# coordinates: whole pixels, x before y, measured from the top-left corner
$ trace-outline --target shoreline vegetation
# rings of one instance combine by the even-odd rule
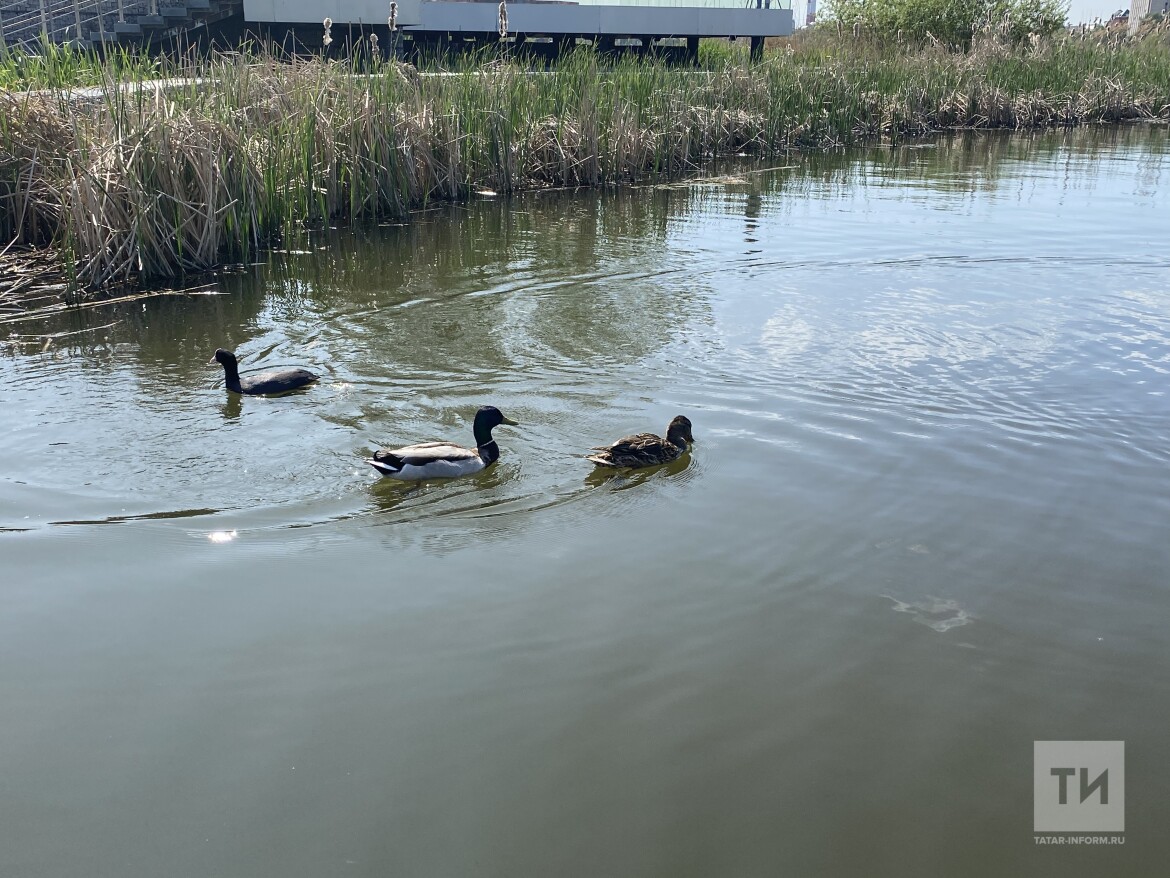
[[[182,57],[169,62],[127,56],[101,61],[66,49],[48,49],[40,60],[0,57],[0,183],[0,271],[26,256],[55,273],[61,298],[83,298],[142,283],[157,284],[227,263],[253,260],[258,252],[319,225],[396,218],[436,200],[460,200],[478,192],[609,185],[694,174],[711,158],[746,154],[768,159],[790,151],[898,141],[956,129],[1028,129],[1170,118],[1170,41],[1161,27],[1130,41],[1107,32],[1015,40],[985,36],[963,51],[929,43],[914,47],[825,27],[770,47],[759,63],[733,45],[704,43],[698,68],[673,67],[651,59],[613,61],[582,47],[545,71],[505,58],[466,58],[425,70],[359,55],[344,60],[281,58],[264,52]],[[0,287],[0,318],[22,312],[20,290],[38,289],[28,282]],[[71,89],[96,82],[97,95],[79,99]],[[159,77],[178,80],[163,90],[142,87]]]

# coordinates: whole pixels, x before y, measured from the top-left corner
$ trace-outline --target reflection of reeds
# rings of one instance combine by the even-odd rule
[[[578,51],[549,72],[535,75],[507,61],[467,61],[445,76],[427,76],[376,54],[357,63],[324,60],[278,61],[272,57],[239,55],[183,60],[174,72],[190,83],[161,92],[139,87],[149,70],[124,63],[106,68],[105,97],[95,101],[69,100],[59,90],[35,95],[0,91],[0,237],[35,246],[52,245],[74,257],[78,283],[95,287],[136,277],[161,278],[252,255],[258,247],[308,224],[402,214],[433,199],[457,199],[478,188],[505,192],[523,188],[596,185],[682,173],[707,156],[842,144],[873,136],[898,137],[954,127],[1032,127],[1170,115],[1170,61],[1165,53],[1067,40],[1023,51],[991,45],[961,56],[931,49],[918,53],[831,53],[815,47],[773,54],[758,66],[733,53],[707,52],[699,71],[631,60],[608,65],[589,51]],[[0,77],[13,75],[0,61]]]

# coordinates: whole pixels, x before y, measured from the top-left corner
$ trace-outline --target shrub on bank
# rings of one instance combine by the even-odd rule
[[[862,33],[891,42],[920,44],[937,41],[950,47],[966,49],[978,34],[996,35],[1018,43],[1032,35],[1049,36],[1063,28],[1068,8],[1066,0],[832,0],[827,11],[828,23],[839,22],[843,29],[858,35]]]

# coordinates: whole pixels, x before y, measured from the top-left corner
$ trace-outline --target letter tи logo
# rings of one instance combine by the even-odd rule
[[[1034,741],[1034,832],[1124,832],[1124,741]]]

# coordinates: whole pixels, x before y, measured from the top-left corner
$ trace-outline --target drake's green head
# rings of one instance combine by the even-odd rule
[[[518,426],[517,422],[508,418],[502,414],[499,409],[493,406],[484,406],[478,410],[475,416],[473,429],[477,445],[485,445],[493,441],[491,433],[492,429],[500,425]]]

